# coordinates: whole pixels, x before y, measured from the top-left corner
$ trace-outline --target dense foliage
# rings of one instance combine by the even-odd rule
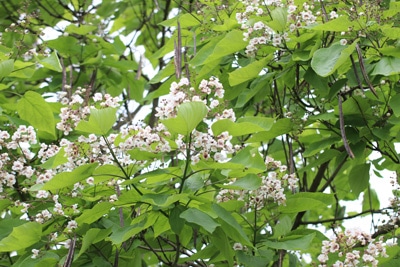
[[[400,2],[387,0],[342,1],[266,0],[101,0],[8,0],[0,3],[0,266],[360,266],[398,266],[400,253],[397,243],[400,222],[397,175],[400,170],[400,159],[395,146],[400,138],[400,31],[399,24]],[[379,200],[391,195],[379,196],[370,184],[370,174],[381,176],[381,170],[393,171],[392,177],[381,177],[381,183],[393,184],[393,194],[388,207],[381,207]],[[371,231],[345,228],[342,223],[348,219],[380,213],[380,220],[365,220]],[[348,212],[344,201],[362,199],[362,213]]]

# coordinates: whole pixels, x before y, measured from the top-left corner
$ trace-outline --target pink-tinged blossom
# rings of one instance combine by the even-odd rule
[[[74,220],[70,220],[72,221],[68,221],[67,228],[68,232],[70,232],[78,227],[78,223]]]
[[[227,109],[223,110],[222,114],[217,114],[216,118],[219,119],[229,119],[233,121],[236,121],[236,116],[233,110],[231,109]]]
[[[102,100],[103,99],[103,95],[100,93],[95,93],[93,97],[93,100],[96,102],[98,102]]]
[[[90,177],[86,179],[86,183],[90,185],[93,185],[94,183],[94,178],[92,177]]]
[[[322,242],[321,254],[317,257],[322,266],[326,266],[328,262],[330,254],[335,254],[335,256],[340,258],[331,266],[358,266],[362,263],[362,266],[378,266],[378,257],[387,257],[385,245],[381,240],[375,241],[370,234],[364,232],[358,229],[346,229],[345,233],[340,232],[330,240],[326,240]],[[360,246],[366,247],[368,248],[361,251],[354,249]]]
[[[43,190],[39,190],[37,194],[36,193],[36,198],[48,198],[49,194],[47,191]]]
[[[263,22],[259,21],[259,22],[254,23],[253,28],[255,30],[260,30],[264,29],[265,25]]]
[[[18,160],[17,160],[13,162],[12,170],[15,171],[21,171],[24,167],[24,163]]]

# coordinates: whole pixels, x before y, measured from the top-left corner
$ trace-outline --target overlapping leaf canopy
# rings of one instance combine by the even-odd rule
[[[12,0],[0,2],[0,185],[0,266],[156,266],[260,266],[302,266],[319,263],[324,229],[341,227],[347,219],[378,213],[393,216],[381,222],[372,221],[372,237],[387,240],[398,235],[398,201],[395,196],[390,207],[380,206],[380,200],[389,196],[379,196],[370,183],[371,172],[380,177],[382,169],[393,171],[392,182],[396,184],[400,160],[396,147],[399,138],[400,102],[399,3],[395,1],[250,1],[208,0],[190,1],[154,0],[93,1],[77,0]],[[398,266],[399,247],[387,247],[388,257],[378,257],[381,266]],[[347,211],[343,201],[362,199],[361,212]],[[353,248],[366,254],[366,244],[355,244]],[[342,258],[336,254],[326,262],[329,266]],[[382,184],[390,184],[390,177],[381,177]],[[159,117],[162,108],[170,117]],[[299,178],[294,186],[289,184],[293,177]],[[303,253],[310,255],[312,259],[297,257]],[[186,77],[187,84],[177,77]]]

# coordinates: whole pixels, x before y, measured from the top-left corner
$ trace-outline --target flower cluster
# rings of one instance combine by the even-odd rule
[[[86,91],[87,90],[83,88],[79,88],[71,97],[70,99],[66,96],[66,92],[60,93],[61,103],[68,106],[60,109],[61,113],[60,114],[61,121],[57,123],[56,128],[64,132],[65,135],[68,135],[77,126],[79,122],[87,117],[90,113],[90,108],[86,105],[84,105],[84,100],[83,96]]]
[[[69,99],[66,92],[59,92],[60,102],[63,104],[68,106],[61,108],[60,116],[61,120],[58,124],[57,122],[56,128],[64,132],[65,135],[68,135],[78,125],[80,121],[85,119],[90,113],[90,109],[93,108],[119,107],[119,97],[113,97],[108,94],[94,93],[93,100],[95,105],[91,106],[87,105],[85,98],[86,97],[87,89],[79,87]]]
[[[220,105],[219,99],[223,98],[224,94],[224,90],[222,85],[217,78],[211,77],[210,79],[201,81],[197,89],[191,87],[188,78],[182,78],[178,83],[174,82],[171,84],[170,93],[166,98],[162,99],[155,115],[161,119],[174,118],[177,114],[177,107],[183,103],[193,101],[200,101],[207,105],[209,112],[208,118],[205,118],[206,123],[211,124],[210,120],[228,119],[233,121],[237,120],[233,109],[224,109],[223,105]],[[233,146],[230,142],[232,138],[227,131],[215,136],[210,132],[202,132],[194,130],[192,134],[192,142],[190,148],[191,153],[190,157],[192,164],[198,163],[200,159],[213,159],[219,162],[227,160],[227,154],[231,154],[241,148],[237,146]],[[187,141],[183,135],[179,135],[175,141],[179,151],[187,157]],[[164,132],[168,137],[169,133],[164,129],[160,129],[156,132]],[[163,127],[162,120],[158,127]]]
[[[228,132],[223,132],[219,135],[215,136],[209,133],[205,133],[194,130],[192,139],[194,140],[190,145],[191,156],[191,160],[192,164],[196,164],[202,159],[207,160],[211,158],[218,162],[222,162],[226,160],[229,153],[230,155],[241,148],[237,146],[234,146],[230,143],[231,137]],[[184,136],[180,134],[175,141],[178,146],[179,151],[186,154],[187,145],[184,140]]]
[[[244,11],[236,13],[236,18],[241,27],[244,31],[243,35],[245,41],[250,41],[246,48],[246,54],[253,55],[262,47],[260,46],[269,44],[275,47],[281,47],[284,42],[289,40],[289,33],[294,32],[298,29],[315,23],[319,14],[318,12],[314,14],[315,5],[306,3],[305,1],[301,7],[296,6],[293,0],[285,2],[272,0],[268,1],[248,0],[241,0],[244,6]],[[278,30],[274,27],[268,25],[267,21],[271,14],[271,10],[274,8],[285,8],[287,11],[287,17],[286,21],[288,28],[283,30],[281,29]]]
[[[205,103],[211,110],[220,105],[218,99],[223,98],[224,94],[224,90],[222,85],[217,78],[212,77],[208,80],[202,80],[199,85],[198,89],[191,87],[188,78],[182,78],[178,83],[174,82],[171,85],[169,94],[165,98],[161,99],[159,106],[156,108],[157,112],[156,116],[162,119],[160,120],[175,117],[177,114],[177,107],[181,104],[186,102],[195,101],[200,101]]]
[[[3,192],[3,186],[12,187],[16,184],[16,177],[21,176],[31,178],[34,174],[34,169],[29,165],[29,161],[33,158],[34,154],[30,149],[31,145],[37,144],[36,132],[32,126],[20,125],[11,136],[7,131],[0,131],[0,150],[5,149],[6,152],[0,154],[0,192]]]
[[[244,190],[224,189],[220,190],[216,197],[218,202],[225,202],[234,199],[246,202],[246,209],[259,210],[263,208],[269,200],[272,200],[279,205],[285,205],[286,197],[284,190],[285,186],[287,185],[289,189],[293,191],[296,187],[298,180],[293,174],[287,174],[287,166],[282,165],[280,161],[276,161],[269,157],[268,156],[265,162],[268,175],[261,175],[261,186],[254,190]],[[234,179],[227,184],[230,185],[235,182],[236,179]]]
[[[344,266],[361,266],[378,266],[378,257],[387,257],[385,245],[382,240],[376,241],[372,239],[370,234],[361,231],[357,229],[349,229],[344,232],[338,233],[335,237],[330,240],[326,240],[322,242],[322,246],[321,253],[318,257],[318,261],[320,262],[320,267],[327,267],[330,254],[333,254],[335,258],[340,258],[329,266],[339,267]],[[358,247],[365,247],[365,249],[361,251],[356,249]]]

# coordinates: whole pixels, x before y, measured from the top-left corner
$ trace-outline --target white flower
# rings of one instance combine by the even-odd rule
[[[295,5],[289,5],[288,8],[288,13],[290,14],[294,12],[297,8],[297,6]]]
[[[219,101],[217,100],[212,100],[210,104],[210,108],[212,109],[218,106],[219,105]]]
[[[331,11],[329,15],[331,20],[332,19],[338,18],[338,14],[334,11]]]
[[[100,101],[104,98],[103,97],[101,93],[95,93],[93,97],[93,100],[96,102]]]
[[[90,185],[93,185],[94,183],[94,178],[92,177],[90,177],[86,179],[86,183]]]
[[[118,200],[118,198],[116,194],[114,194],[109,197],[109,202],[113,203],[114,202]]]
[[[39,190],[37,194],[36,193],[36,198],[47,198],[49,195],[50,194],[46,191],[44,190]]]
[[[243,250],[243,245],[240,243],[234,243],[233,248],[235,250]]]
[[[260,22],[256,22],[253,26],[253,29],[256,30],[260,30],[264,28],[265,26],[263,22],[259,21]]]
[[[34,254],[30,257],[33,259],[36,259],[39,255],[40,250],[34,249],[32,249],[32,254]]]
[[[77,228],[78,226],[77,222],[74,220],[72,220],[68,222],[67,226],[68,232],[71,232],[72,230]]]
[[[340,41],[340,45],[344,45],[343,46],[347,44],[347,40],[345,39],[341,39]]]

